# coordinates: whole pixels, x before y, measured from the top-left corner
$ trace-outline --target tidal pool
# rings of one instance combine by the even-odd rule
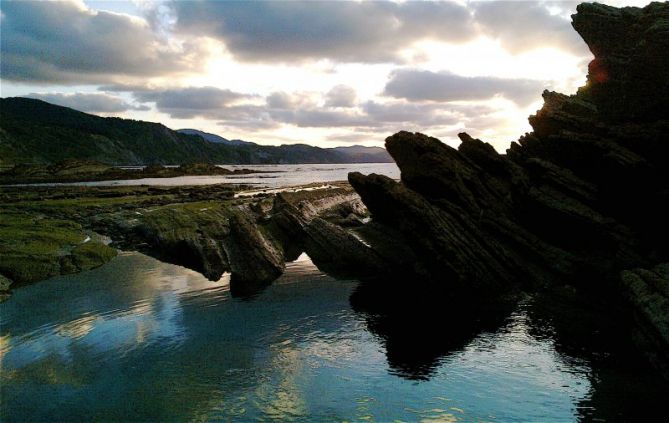
[[[394,307],[394,312],[377,311],[372,295],[359,292],[358,282],[336,280],[320,272],[305,255],[289,265],[284,276],[262,291],[239,297],[230,292],[228,277],[212,283],[197,273],[135,253],[123,253],[107,265],[89,272],[56,278],[19,289],[0,306],[0,421],[208,421],[215,420],[382,421],[519,421],[632,420],[663,415],[668,390],[628,341],[628,329],[611,322],[611,330],[601,330],[600,315],[585,312],[574,320],[574,310],[552,314],[536,299],[528,297],[504,312],[496,311],[477,319],[478,313],[462,313],[446,302],[441,310],[423,310],[409,305]],[[571,315],[570,325],[560,321],[563,314]]]

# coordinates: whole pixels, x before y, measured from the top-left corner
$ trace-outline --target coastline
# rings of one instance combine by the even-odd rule
[[[18,287],[57,275],[74,273],[102,265],[115,256],[114,248],[131,251],[140,251],[163,260],[191,268],[216,281],[223,272],[233,270],[236,275],[252,284],[269,282],[281,274],[287,250],[291,250],[290,242],[272,220],[272,211],[277,198],[310,209],[309,213],[331,212],[330,220],[345,224],[361,224],[365,211],[352,206],[358,199],[346,182],[332,182],[327,184],[310,184],[279,189],[263,189],[227,184],[169,187],[151,186],[127,187],[80,187],[56,186],[0,187],[0,199],[2,203],[0,230],[3,234],[0,244],[0,274],[4,277],[3,292]],[[253,269],[258,263],[251,264],[249,256],[266,263],[265,268]],[[96,233],[108,237],[112,242],[102,243]],[[276,258],[267,263],[268,251],[273,251]],[[245,233],[234,234],[242,226]]]

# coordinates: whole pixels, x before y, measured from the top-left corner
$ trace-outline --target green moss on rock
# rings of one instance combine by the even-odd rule
[[[116,251],[98,242],[86,242],[87,236],[80,224],[71,221],[48,218],[41,215],[18,212],[0,212],[0,274],[20,284],[34,282],[58,275],[76,272],[98,266],[108,261],[116,255]]]
[[[0,293],[5,292],[9,290],[13,282],[13,281],[2,275],[0,275]]]
[[[92,242],[92,241],[77,246],[73,249],[71,254],[74,264],[78,270],[86,270],[101,266],[112,259],[117,255],[117,250],[99,242]]]

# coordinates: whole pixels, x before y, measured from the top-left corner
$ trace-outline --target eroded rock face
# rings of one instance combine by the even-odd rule
[[[184,266],[199,272],[212,281],[218,281],[225,272],[231,272],[231,289],[242,295],[253,294],[280,276],[284,271],[285,263],[297,259],[304,251],[323,269],[342,276],[378,275],[386,267],[360,239],[331,221],[361,222],[366,210],[359,197],[347,184],[336,184],[332,186],[280,193],[252,200],[237,200],[231,199],[177,203],[119,210],[111,213],[104,213],[93,218],[93,227],[114,239],[114,244],[122,249],[139,251],[164,261]]]
[[[376,276],[385,273],[387,266],[374,251],[351,232],[336,224],[325,220],[324,216],[339,222],[344,214],[352,216],[355,221],[367,211],[361,204],[359,196],[349,188],[320,198],[300,200],[284,194],[279,194],[275,201],[275,214],[271,217],[275,225],[275,233],[285,251],[295,249],[306,252],[316,265],[322,270],[339,277],[355,277]]]
[[[604,67],[607,77],[603,79],[591,66],[588,85],[575,96],[544,92],[545,106],[529,119],[535,131],[512,144],[506,155],[500,155],[488,144],[461,133],[462,144],[456,150],[426,135],[401,132],[388,138],[385,145],[402,171],[402,184],[379,176],[350,175],[349,179],[378,222],[397,229],[418,252],[427,269],[451,269],[449,283],[477,287],[468,281],[470,277],[485,286],[494,286],[499,280],[508,285],[521,278],[531,282],[536,279],[614,277],[620,269],[647,264],[667,253],[663,238],[668,233],[666,200],[669,183],[666,161],[669,156],[669,109],[664,92],[669,75],[668,49],[656,50],[668,42],[665,34],[669,9],[668,4],[653,4],[643,9],[631,8],[618,9],[596,4],[582,4],[574,18],[574,26],[593,50],[599,71]],[[652,91],[644,85],[651,82],[659,89]],[[634,103],[637,96],[645,97],[645,102]],[[638,61],[646,66],[630,65]]]
[[[668,258],[669,212],[669,95],[669,3],[654,3],[644,8],[617,8],[595,4],[580,4],[573,24],[596,56],[589,68],[588,85],[572,96],[544,91],[544,107],[529,119],[534,131],[522,137],[501,156],[489,144],[460,133],[462,143],[456,150],[427,135],[402,131],[386,139],[386,147],[401,169],[401,183],[379,175],[349,174],[349,180],[371,212],[374,224],[394,233],[393,245],[407,244],[415,254],[414,273],[431,284],[478,296],[493,295],[520,287],[531,288],[548,284],[567,284],[609,295],[618,295],[620,270],[651,265]],[[388,263],[401,263],[401,254],[381,245],[389,241],[371,237],[367,240],[376,251],[382,251]],[[669,310],[655,307],[652,312],[666,315],[660,319],[648,319],[653,326],[669,317]]]
[[[578,6],[578,13],[573,16],[573,26],[586,42],[595,57],[589,66],[588,85],[581,90],[580,95],[588,97],[599,109],[608,121],[637,121],[646,122],[666,118],[666,111],[669,104],[669,79],[666,72],[669,67],[669,10],[666,3],[652,3],[644,8],[617,8],[595,3],[585,3]]]
[[[651,347],[653,361],[661,367],[665,375],[669,375],[669,263],[663,263],[651,269],[644,269],[638,268],[621,272],[621,283],[623,296],[634,306],[637,318],[641,327],[647,331],[646,336],[656,344]]]
[[[222,242],[230,262],[231,270],[236,280],[243,282],[270,282],[281,275],[285,267],[283,254],[262,234],[253,220],[246,214],[241,211],[236,210],[230,219],[231,236]]]

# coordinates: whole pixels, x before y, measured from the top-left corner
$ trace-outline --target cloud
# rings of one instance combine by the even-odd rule
[[[120,76],[140,77],[170,74],[189,70],[202,61],[202,51],[194,44],[177,46],[157,36],[145,20],[127,15],[88,9],[82,2],[68,1],[53,2],[31,1],[9,1],[3,0],[0,5],[2,15],[0,44],[2,53],[0,68],[2,79],[38,83],[108,83]]]
[[[386,85],[384,91],[384,95],[415,101],[434,101],[438,102],[484,100],[500,95],[521,105],[526,105],[541,98],[541,93],[545,87],[545,83],[541,81],[522,79],[508,79],[493,77],[469,77],[457,75],[449,72],[435,72],[413,69],[405,69],[392,72],[389,81]]]
[[[214,110],[210,110],[208,118],[217,120],[219,125],[235,128],[243,128],[252,131],[277,128],[281,125],[271,116],[267,107],[265,106],[247,104],[245,105],[230,106],[220,109]]]
[[[409,123],[426,127],[431,126],[452,125],[458,122],[463,118],[462,114],[456,112],[450,105],[438,104],[420,104],[404,102],[380,103],[372,101],[368,101],[363,106],[363,110],[373,121],[383,123]]]
[[[483,34],[498,40],[503,47],[515,54],[536,48],[553,47],[581,56],[589,56],[587,48],[569,24],[568,13],[574,2],[526,2],[520,7],[513,1],[478,2],[414,1],[403,2],[265,1],[238,2],[232,1],[178,1],[149,3],[135,7],[142,17],[91,9],[79,0],[51,2],[3,0],[0,4],[2,19],[0,27],[2,58],[0,68],[3,79],[30,83],[91,84],[137,83],[147,78],[173,76],[203,70],[214,44],[197,37],[208,37],[222,42],[237,60],[268,63],[328,59],[334,62],[405,63],[411,46],[422,40],[435,40],[458,44],[474,39]]]
[[[401,52],[419,41],[427,39],[451,43],[461,43],[483,35],[499,40],[504,48],[515,54],[538,48],[553,47],[580,56],[588,55],[587,46],[570,26],[569,13],[575,2],[537,1],[520,4],[516,1],[501,0],[472,2],[430,1],[387,2],[367,1],[347,2],[323,1],[253,1],[249,2],[207,1],[173,1],[169,4],[176,22],[174,27],[177,33],[211,37],[224,43],[238,60],[262,62],[287,62],[328,58],[337,62],[357,62],[372,63],[387,62],[404,63]]]
[[[400,101],[382,103],[371,101],[356,105],[350,104],[346,107],[328,106],[326,99],[326,104],[322,106],[307,103],[302,107],[295,107],[280,108],[272,107],[268,101],[267,114],[278,123],[294,125],[299,127],[324,128],[374,128],[378,130],[399,128],[409,125],[413,127],[420,125],[421,127],[451,125],[461,121],[463,114],[454,110],[449,104],[418,104]]]
[[[366,116],[357,112],[319,108],[311,108],[309,109],[274,109],[269,111],[271,117],[276,121],[281,123],[294,125],[298,127],[325,128],[345,127],[366,126],[376,126],[376,122],[370,119]]]
[[[215,116],[217,113],[238,100],[253,98],[252,95],[235,92],[227,89],[223,89],[212,87],[188,87],[184,88],[176,88],[172,89],[135,91],[133,94],[136,99],[141,102],[152,102],[156,104],[157,109],[176,118],[191,118],[197,116]]]
[[[341,142],[353,144],[359,144],[363,143],[367,141],[383,141],[383,138],[387,135],[383,134],[370,133],[362,132],[355,132],[351,133],[334,134],[327,136],[326,141],[339,143]]]
[[[32,93],[25,96],[38,99],[51,103],[85,112],[94,113],[117,113],[132,110],[140,110],[145,111],[151,108],[141,105],[134,105],[121,98],[101,93]]]
[[[330,90],[325,96],[325,107],[342,107],[346,108],[353,107],[355,104],[357,97],[356,91],[352,88],[348,86],[344,85],[337,85]]]
[[[586,45],[570,24],[569,13],[551,13],[550,7],[557,8],[563,12],[572,10],[574,2],[523,2],[521,6],[518,2],[502,0],[491,2],[478,2],[471,5],[474,11],[476,24],[482,33],[499,40],[504,48],[513,53],[518,53],[536,48],[553,47],[580,56],[588,56],[589,52]]]
[[[218,2],[193,1],[185,2],[174,1],[170,3],[176,20],[175,28],[178,33],[212,37],[222,41],[236,58],[247,61],[284,62],[328,58],[338,61],[357,62],[383,62],[402,61],[398,52],[419,40],[430,38],[459,42],[473,38],[476,34],[471,22],[471,13],[463,6],[453,2],[362,2],[280,1]]]
[[[298,93],[275,92],[266,97],[266,104],[271,109],[282,109],[305,108],[310,108],[316,106],[313,94],[304,92]]]
[[[274,92],[265,97],[263,104],[258,96],[209,87],[188,87],[165,90],[143,90],[132,93],[138,101],[155,103],[157,110],[167,114],[174,118],[183,119],[198,117],[216,121],[220,125],[254,130],[276,128],[282,125],[290,125],[302,128],[370,128],[394,130],[409,126],[413,128],[422,127],[452,125],[462,121],[466,115],[462,106],[440,103],[421,104],[399,100],[381,103],[370,101],[359,104],[353,102],[354,94],[347,87],[339,86],[324,97],[312,92]],[[471,109],[476,113],[480,111],[479,107]],[[338,101],[332,104],[333,97]]]

